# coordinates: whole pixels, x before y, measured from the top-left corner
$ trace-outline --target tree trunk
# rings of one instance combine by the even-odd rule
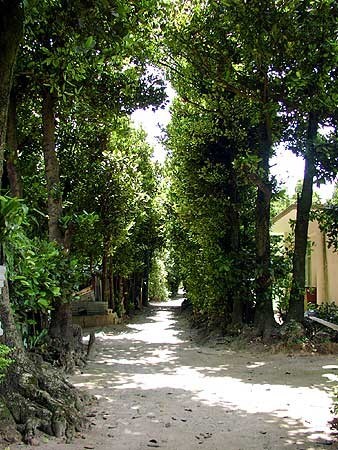
[[[123,277],[121,276],[119,276],[119,287],[120,297],[121,313],[121,317],[123,317],[126,313],[128,314],[127,310],[128,312],[129,310],[128,299],[125,295],[125,281]]]
[[[113,276],[113,258],[114,257],[110,256],[109,261],[108,279],[109,289],[109,296],[108,307],[114,311],[115,307],[114,302],[114,295]]]
[[[234,267],[235,275],[239,269],[237,266],[237,256],[240,250],[240,222],[238,210],[238,201],[237,182],[236,175],[233,170],[229,168],[230,172],[228,189],[230,201],[230,205],[228,214],[230,219],[229,222],[230,226],[229,237],[229,243],[231,255],[234,262]],[[243,321],[243,302],[241,293],[237,281],[234,285],[233,292],[229,293],[232,297],[232,309],[231,320],[233,325],[242,325]]]
[[[6,163],[7,171],[10,187],[11,195],[14,197],[22,198],[23,193],[21,175],[18,166],[18,154],[17,131],[16,103],[16,96],[13,88],[10,95],[10,100],[8,113],[7,130],[7,154]]]
[[[129,314],[131,308],[132,302],[132,296],[131,283],[131,279],[128,277],[127,277],[123,279],[123,285],[124,297],[124,301],[126,312],[126,314]],[[129,307],[129,313],[127,310]]]
[[[121,276],[122,275],[115,275],[114,278],[114,285],[115,305],[116,311],[120,317],[123,317],[126,312],[128,315],[128,311],[126,311],[124,301],[123,284],[123,280]]]
[[[142,308],[142,278],[141,274],[136,272],[134,276],[135,296],[134,301],[135,309],[138,310]]]
[[[9,293],[7,278],[4,283],[4,286],[1,290],[0,313],[1,322],[3,326],[4,330],[4,341],[7,346],[21,350],[23,350],[23,345],[21,337],[16,327],[13,313],[11,309]]]
[[[295,245],[293,257],[293,261],[292,282],[290,295],[289,310],[287,316],[287,320],[295,320],[301,322],[304,320],[304,303],[305,281],[305,266],[307,247],[307,243],[309,220],[310,212],[312,204],[313,184],[313,180],[315,173],[314,155],[315,153],[315,140],[318,130],[318,120],[316,115],[310,112],[307,133],[307,147],[306,151],[303,183],[301,195],[297,200],[297,214],[295,232]]]
[[[149,306],[149,268],[147,267],[148,268],[144,270],[143,275],[143,280],[142,301],[142,305],[146,307]]]
[[[62,197],[59,170],[59,163],[56,152],[55,131],[55,99],[50,92],[49,88],[47,87],[42,90],[42,117],[43,139],[43,145],[45,172],[48,196],[48,224],[49,240],[55,242],[61,246],[65,245],[59,223],[62,213]],[[70,303],[61,298],[56,298],[53,303],[53,310],[51,316],[51,322],[49,332],[51,338],[58,338],[71,348],[73,343],[73,333],[71,307]]]
[[[102,301],[106,301],[106,293],[107,275],[107,269],[108,271],[107,264],[107,259],[106,244],[104,244],[103,254],[102,263],[102,279],[101,277],[102,283]]]
[[[113,278],[114,293],[114,297],[116,300],[115,305],[115,307],[118,311],[119,307],[119,295],[118,284],[118,280],[119,276],[118,275],[114,275]]]
[[[131,276],[128,279],[128,293],[127,298],[128,296],[128,301],[129,309],[133,308],[135,310],[135,286],[135,273],[133,272]]]
[[[256,202],[256,264],[257,262],[256,290],[255,326],[260,334],[264,337],[269,338],[275,323],[272,304],[272,282],[270,262],[270,214],[271,186],[269,182],[269,160],[272,146],[271,133],[271,128],[267,119],[261,124],[260,131],[260,144],[259,155],[260,161],[258,170],[262,178],[262,183],[258,188]]]
[[[1,412],[6,411],[6,424],[0,428],[0,437],[14,437],[12,428],[15,424],[14,415],[19,423],[26,443],[35,445],[34,435],[37,428],[46,425],[50,434],[57,434],[56,425],[65,423],[65,431],[75,434],[75,427],[79,430],[84,422],[82,412],[84,405],[80,396],[76,394],[67,381],[60,379],[54,372],[48,377],[45,367],[39,370],[40,364],[31,362],[24,353],[22,341],[16,327],[10,304],[7,279],[0,295],[0,315],[5,335],[5,342],[8,346],[16,348],[15,354],[15,363],[10,366],[10,375],[1,383],[0,402]],[[22,36],[23,15],[22,2],[18,0],[0,0],[0,7],[0,188],[3,170],[4,151],[6,140],[9,95],[11,90],[13,71],[18,46]],[[57,423],[57,414],[63,422]],[[0,263],[4,262],[1,255]],[[48,425],[48,417],[51,419]],[[74,407],[77,402],[78,408]],[[70,405],[68,408],[67,401]]]
[[[51,314],[51,322],[49,332],[49,336],[52,338],[62,338],[62,340],[71,345],[73,337],[72,320],[72,315],[71,311],[70,304],[59,301],[54,309]]]
[[[75,366],[83,367],[86,357],[86,349],[82,341],[82,331],[80,326],[74,325],[72,323],[72,312],[69,302],[63,302],[60,298],[60,301],[55,301],[51,316],[51,321],[48,336],[48,346],[43,356],[46,361],[63,368],[66,373],[73,373]]]
[[[0,3],[0,189],[3,171],[4,152],[6,141],[7,123],[9,100],[13,77],[13,72],[18,48],[22,37],[23,27],[23,11],[21,1],[17,0],[2,0]],[[5,280],[5,284],[0,294],[0,315],[2,324],[4,329],[5,342],[9,347],[23,348],[22,341],[16,328],[13,314],[11,308],[7,280]]]
[[[43,146],[45,170],[45,174],[47,186],[48,198],[48,223],[49,237],[50,241],[54,241],[60,245],[63,245],[63,239],[59,224],[62,213],[62,198],[59,171],[59,163],[56,152],[55,133],[55,119],[54,115],[55,101],[48,87],[43,89],[42,94],[42,116],[43,138]]]
[[[143,276],[141,273],[139,276],[139,308],[142,309],[143,303]]]
[[[0,184],[2,179],[3,169],[4,152],[5,146],[9,98],[12,85],[14,67],[19,44],[21,40],[23,31],[23,12],[22,5],[20,0],[2,0],[0,3]]]

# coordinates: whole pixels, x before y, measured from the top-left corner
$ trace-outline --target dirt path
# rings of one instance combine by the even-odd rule
[[[46,449],[73,450],[93,449],[102,450],[140,450],[150,448],[160,448],[168,450],[187,450],[200,448],[205,450],[336,449],[327,423],[330,418],[330,394],[338,376],[338,362],[335,356],[293,356],[229,351],[223,346],[208,347],[198,346],[190,339],[189,330],[181,330],[177,323],[174,307],[178,308],[179,301],[172,301],[152,308],[145,313],[134,318],[131,324],[102,332],[97,337],[95,354],[83,373],[72,377],[72,381],[78,386],[86,389],[99,398],[101,402],[91,411],[92,429],[70,444],[51,440],[41,443],[40,448]],[[16,448],[31,448],[26,446]]]

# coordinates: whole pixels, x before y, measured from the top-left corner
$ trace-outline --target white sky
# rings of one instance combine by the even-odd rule
[[[280,148],[275,157],[271,159],[271,174],[275,176],[279,182],[282,182],[287,190],[288,194],[292,195],[294,194],[297,181],[303,178],[304,166],[304,162],[303,158],[295,156],[291,151]],[[314,191],[318,193],[322,201],[324,201],[332,197],[334,188],[334,184],[320,185],[320,188],[314,185]]]
[[[140,109],[135,111],[131,116],[134,123],[137,127],[141,127],[147,134],[147,141],[149,145],[153,147],[154,151],[153,155],[154,159],[162,163],[163,163],[166,157],[166,153],[165,149],[162,144],[158,140],[162,134],[161,129],[169,123],[170,119],[170,115],[168,111],[164,110],[158,110],[154,113],[151,108],[144,109],[146,110]]]
[[[134,112],[131,116],[132,120],[136,126],[140,126],[147,134],[147,142],[154,148],[154,159],[162,163],[163,163],[166,157],[166,152],[164,146],[159,141],[159,139],[163,134],[161,130],[167,126],[170,121],[171,117],[169,110],[171,104],[175,96],[175,92],[170,85],[167,85],[166,92],[168,96],[169,102],[165,109],[160,109],[155,112],[152,111],[152,108],[140,109]]]
[[[166,156],[166,152],[164,148],[158,140],[162,134],[161,129],[165,128],[170,121],[170,104],[164,110],[160,109],[155,112],[150,108],[143,110],[141,109],[134,112],[131,117],[135,125],[142,127],[147,134],[147,141],[154,149],[154,159],[163,164]],[[304,160],[300,157],[295,156],[291,151],[279,149],[276,156],[271,161],[271,174],[275,176],[279,182],[283,182],[287,190],[290,195],[294,194],[297,181],[303,178],[304,164]],[[329,184],[320,186],[320,188],[314,187],[315,192],[319,194],[320,198],[324,201],[332,197],[334,185]],[[168,97],[171,103],[175,95],[174,89],[167,85],[167,91]]]

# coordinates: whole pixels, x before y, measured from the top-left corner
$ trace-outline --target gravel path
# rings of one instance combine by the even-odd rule
[[[330,419],[331,391],[337,382],[338,362],[335,356],[294,356],[230,351],[224,345],[200,346],[194,343],[185,320],[178,318],[179,300],[153,306],[134,318],[130,324],[111,328],[97,334],[96,347],[91,360],[83,373],[72,377],[72,382],[96,395],[100,400],[97,406],[92,408],[88,415],[93,425],[91,429],[70,444],[51,439],[41,440],[40,449],[75,450],[92,449],[99,450],[144,450],[151,448],[174,450],[202,449],[207,450],[227,450],[338,449],[327,424]],[[22,445],[10,449],[23,448],[31,448]]]

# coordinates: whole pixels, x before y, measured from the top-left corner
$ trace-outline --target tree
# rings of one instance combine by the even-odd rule
[[[0,4],[0,64],[0,181],[2,178],[4,152],[4,148],[6,140],[6,128],[8,112],[9,98],[12,85],[13,74],[18,48],[22,37],[23,21],[23,11],[21,3],[19,0],[10,1],[2,0]]]
[[[10,270],[11,306],[7,294],[1,303],[1,314],[8,344],[17,348],[16,363],[11,366],[9,375],[1,386],[1,411],[8,411],[9,427],[15,426],[13,417],[21,421],[21,430],[25,442],[36,445],[36,429],[69,438],[83,425],[83,398],[68,384],[37,357],[32,361],[23,347],[23,341],[16,331],[19,324],[25,329],[24,342],[26,348],[37,342],[35,331],[39,326],[35,318],[39,311],[53,310],[52,329],[67,351],[72,350],[69,301],[76,287],[69,278],[86,268],[84,262],[96,255],[91,241],[80,251],[81,234],[89,227],[103,237],[106,223],[110,232],[109,263],[115,269],[113,257],[120,263],[119,273],[126,277],[137,271],[144,271],[157,240],[157,216],[151,213],[156,183],[153,168],[149,161],[150,150],[144,142],[144,136],[130,130],[129,124],[118,134],[117,115],[126,115],[139,106],[163,102],[163,90],[155,78],[146,72],[145,50],[142,44],[146,39],[144,31],[137,33],[137,23],[148,19],[153,3],[118,2],[113,6],[105,1],[93,2],[38,1],[30,3],[25,19],[25,40],[21,47],[16,74],[17,118],[14,113],[6,121],[12,66],[1,72],[1,88],[5,85],[1,115],[1,152],[4,144],[6,124],[12,133],[7,140],[7,171],[10,187],[14,188],[16,183],[9,173],[16,157],[15,130],[19,141],[24,196],[29,204],[34,218],[21,234],[20,243],[8,245],[6,249]],[[72,208],[63,200],[70,200],[81,180],[83,188],[98,161],[101,171],[97,173],[98,191],[109,202],[114,203],[112,188],[118,190],[120,203],[115,210],[120,216],[110,214],[108,222],[103,223],[104,215],[86,213],[78,201]],[[0,28],[1,58],[5,55],[3,48],[15,59],[10,50],[20,38],[20,32],[9,42],[6,26]],[[20,3],[0,2],[1,21],[5,24],[15,22],[14,6]],[[5,198],[0,219],[8,228],[7,205],[17,205],[24,209],[22,202]],[[64,162],[71,161],[74,148],[79,161],[84,161],[76,176]],[[129,266],[125,269],[116,254],[125,250]],[[89,89],[80,88],[86,79],[91,81]],[[88,169],[87,178],[80,173],[82,168]],[[14,321],[11,305],[17,314]],[[48,231],[51,242],[45,242]],[[51,349],[45,358],[53,357]],[[89,280],[83,273],[82,280]],[[14,17],[5,15],[10,11]]]
[[[336,17],[338,12],[336,2],[329,0],[316,5],[306,5],[302,2],[293,2],[286,11],[290,24],[287,29],[285,38],[288,43],[280,69],[283,74],[283,88],[288,94],[283,96],[282,100],[289,124],[288,131],[297,143],[293,146],[296,152],[302,154],[305,160],[304,176],[301,193],[297,200],[297,215],[295,231],[295,246],[293,258],[293,273],[289,307],[288,318],[303,322],[304,312],[305,262],[307,247],[307,235],[313,192],[313,184],[315,180],[320,181],[332,179],[337,171],[337,165],[335,155],[337,145],[333,136],[325,137],[320,135],[320,127],[334,124],[338,92],[338,85],[336,79],[337,48],[336,42]]]
[[[151,149],[144,141],[145,137],[144,133],[132,129],[128,120],[124,118],[116,119],[102,136],[102,142],[92,142],[89,153],[83,154],[83,146],[79,144],[80,153],[74,152],[72,156],[72,167],[69,173],[73,186],[66,199],[71,206],[67,211],[70,217],[81,214],[84,209],[90,214],[95,214],[98,219],[92,231],[94,235],[88,235],[85,241],[75,234],[71,250],[85,257],[87,249],[83,245],[90,236],[89,251],[91,272],[102,268],[102,286],[107,286],[103,291],[104,299],[108,301],[111,308],[123,315],[123,309],[129,310],[129,303],[134,304],[134,298],[143,286],[143,299],[146,304],[146,287],[150,262],[154,249],[160,244],[159,229],[159,216],[156,204],[157,185],[156,180],[157,175],[155,167],[150,161]],[[133,300],[121,302],[122,291],[118,285],[124,281],[132,289]],[[93,134],[90,129],[84,141],[88,145]],[[81,126],[82,134],[85,130]]]
[[[302,145],[306,159],[306,177],[303,194],[299,203],[296,252],[294,271],[296,280],[293,290],[293,298],[299,298],[295,304],[300,305],[303,266],[306,233],[313,180],[316,172],[315,167],[330,161],[332,169],[334,147],[315,143],[319,124],[332,124],[336,102],[336,78],[335,74],[336,48],[335,42],[336,22],[336,4],[330,0],[314,6],[296,0],[287,4],[269,1],[244,3],[234,0],[229,2],[192,2],[179,14],[177,4],[173,4],[171,21],[164,36],[164,41],[168,48],[167,55],[162,55],[162,60],[180,95],[187,101],[197,102],[190,94],[194,90],[199,92],[197,103],[201,106],[205,98],[226,98],[225,94],[242,99],[247,116],[251,119],[250,127],[255,130],[248,145],[249,155],[256,155],[256,168],[250,175],[257,188],[256,213],[256,257],[257,261],[256,288],[256,327],[264,334],[269,335],[274,324],[271,300],[271,290],[273,277],[270,262],[269,216],[273,184],[269,172],[269,160],[277,143],[290,131],[297,134],[298,150]],[[300,320],[302,311],[292,303],[290,314]],[[327,152],[320,152],[319,148],[326,148]]]
[[[241,157],[246,147],[247,136],[241,120],[239,104],[232,103],[231,115],[219,118],[216,101],[204,102],[204,108],[178,99],[174,102],[172,123],[169,125],[167,146],[169,150],[168,173],[170,185],[168,197],[169,234],[171,238],[172,254],[176,260],[180,261],[180,275],[196,315],[200,315],[210,323],[215,323],[223,329],[228,326],[241,326],[243,321],[250,321],[247,313],[253,299],[251,291],[254,266],[249,249],[253,241],[252,227],[247,225],[253,217],[253,209],[246,200],[251,187],[250,182],[241,172]],[[193,94],[190,90],[190,100]]]
[[[23,193],[22,188],[22,181],[20,171],[18,167],[18,158],[19,160],[18,151],[17,124],[16,97],[15,89],[12,87],[10,98],[8,115],[7,124],[7,137],[5,158],[6,162],[6,167],[10,190],[12,196],[15,197],[22,198]]]
[[[0,99],[0,188],[2,178],[3,170],[4,150],[6,141],[7,123],[9,99],[12,83],[14,67],[16,60],[17,51],[22,37],[23,17],[23,10],[20,0],[8,1],[0,1]],[[10,346],[21,347],[19,338],[16,331],[10,306],[7,279],[1,293],[0,312],[5,331],[6,341]],[[4,263],[2,254],[0,263]],[[2,226],[4,226],[4,218],[2,218]],[[2,249],[3,240],[1,240],[0,244]]]
[[[168,66],[170,75],[177,83],[190,88],[181,94],[188,102],[192,85],[199,92],[200,98],[223,98],[229,102],[229,98],[242,99],[252,136],[248,141],[249,154],[256,156],[256,168],[250,168],[250,177],[257,188],[256,211],[256,263],[257,267],[256,280],[256,325],[259,332],[269,336],[274,325],[271,297],[272,280],[270,262],[270,247],[269,224],[272,183],[269,176],[269,159],[273,152],[273,144],[278,141],[280,130],[280,122],[277,115],[280,93],[278,88],[280,74],[273,69],[285,46],[279,26],[287,23],[281,6],[269,1],[244,3],[239,1],[206,3],[195,1],[181,15],[177,15],[177,8],[173,7],[175,18],[165,37],[169,50],[169,58],[165,58],[164,65]],[[262,10],[267,11],[262,16]],[[249,163],[244,167],[251,167]]]
[[[157,104],[163,100],[163,89],[154,77],[146,74],[145,64],[138,55],[147,52],[138,50],[140,44],[145,38],[140,30],[140,25],[148,14],[148,9],[139,7],[131,3],[118,3],[112,8],[106,1],[86,2],[37,1],[27,13],[25,31],[25,41],[21,48],[17,73],[17,88],[21,89],[21,97],[27,102],[33,101],[34,110],[40,110],[42,137],[42,145],[47,197],[48,234],[51,242],[56,242],[63,250],[66,258],[69,251],[67,247],[73,230],[61,228],[64,213],[63,200],[64,196],[62,179],[64,170],[60,165],[61,155],[66,153],[68,149],[60,147],[62,134],[68,129],[79,124],[80,118],[88,122],[92,121],[97,126],[105,127],[117,112],[129,113],[138,106],[143,106],[152,103]],[[73,330],[71,324],[70,300],[57,296],[53,304],[50,332],[51,336],[65,344],[63,348],[72,348]],[[29,100],[22,94],[30,92]],[[148,2],[148,8],[153,8],[152,2]],[[8,170],[11,166],[10,156],[8,162]],[[133,39],[130,34],[132,28],[134,32]],[[100,27],[93,26],[99,21]]]

